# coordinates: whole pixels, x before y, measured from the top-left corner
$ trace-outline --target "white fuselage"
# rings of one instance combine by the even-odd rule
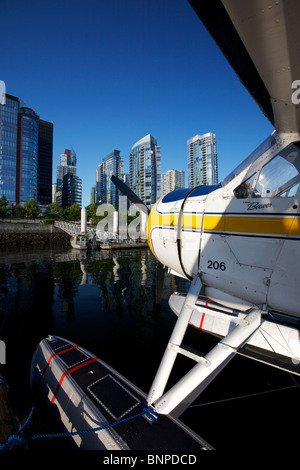
[[[179,275],[191,279],[200,271],[201,281],[206,287],[206,295],[216,301],[245,311],[252,306],[264,304],[273,310],[300,317],[300,291],[297,284],[300,272],[300,213],[298,188],[300,180],[300,149],[293,142],[299,141],[299,135],[273,135],[263,143],[263,147],[252,153],[239,168],[239,173],[226,180],[216,188],[202,187],[184,192],[176,191],[160,199],[151,211],[148,222],[148,239],[150,247],[158,260]]]

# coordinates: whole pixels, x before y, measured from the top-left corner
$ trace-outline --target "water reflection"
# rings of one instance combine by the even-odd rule
[[[7,349],[7,371],[13,386],[17,388],[21,381],[27,384],[29,379],[29,368],[32,354],[40,340],[49,334],[60,335],[78,343],[90,350],[106,361],[136,382],[142,379],[135,376],[137,368],[127,366],[138,358],[147,362],[152,347],[149,380],[151,381],[165,346],[175,319],[168,305],[168,298],[171,291],[184,289],[186,281],[166,276],[164,298],[159,308],[155,301],[155,279],[156,261],[148,249],[109,251],[100,251],[92,253],[81,252],[71,249],[67,251],[11,252],[7,251],[0,253],[0,339],[5,341]],[[141,388],[147,389],[148,384],[140,382]],[[22,373],[15,375],[16,369]]]
[[[27,418],[32,402],[29,381],[29,373],[32,354],[40,340],[50,334],[60,335],[80,344],[112,366],[147,393],[151,385],[176,319],[168,305],[169,295],[175,291],[184,292],[188,285],[184,279],[167,276],[164,285],[163,298],[158,308],[155,302],[156,261],[149,250],[143,249],[129,251],[84,253],[71,249],[66,251],[54,251],[0,252],[0,339],[6,342],[6,362],[5,371],[10,387],[11,397],[20,418]],[[247,422],[247,432],[260,437],[261,442],[266,442],[265,426],[257,427],[257,420],[253,420],[254,415],[263,414],[269,424],[271,444],[281,431],[276,429],[279,421],[286,422],[286,416],[292,416],[298,405],[299,391],[295,389],[280,395],[268,395],[264,398],[235,401],[209,407],[192,408],[185,413],[183,420],[218,449],[232,445],[232,434],[237,429],[242,429]],[[258,391],[284,387],[291,384],[290,378],[286,373],[237,356],[199,398],[200,402],[222,401],[222,398],[244,395]],[[198,350],[207,352],[210,348],[212,339],[191,328],[187,344],[192,345]],[[214,425],[220,417],[232,427],[232,433],[224,434],[224,428]],[[291,427],[291,432],[279,437],[289,445],[297,435]],[[240,438],[240,446],[244,445],[244,436],[235,434],[235,444]]]

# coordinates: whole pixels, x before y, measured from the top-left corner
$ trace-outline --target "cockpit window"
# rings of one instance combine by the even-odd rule
[[[237,198],[257,197],[288,197],[295,196],[300,183],[300,175],[298,169],[300,162],[300,151],[297,144],[292,144],[285,149],[280,155],[278,155],[268,162],[261,170],[258,179],[257,179],[255,174],[250,178],[242,183],[234,192]]]
[[[291,182],[291,185],[294,181],[294,178],[297,178],[299,176],[298,172],[294,166],[290,162],[278,155],[265,166],[262,168],[255,190],[257,194],[257,197],[274,197],[280,195],[285,188],[287,189],[287,183]]]
[[[235,196],[239,199],[248,198],[252,194],[252,190],[256,175],[257,174],[254,174],[235,189],[234,192]]]

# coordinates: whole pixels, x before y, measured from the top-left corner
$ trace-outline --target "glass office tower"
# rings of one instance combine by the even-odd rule
[[[76,203],[81,208],[82,202],[82,180],[77,176],[71,173],[66,173],[63,178],[62,197],[62,205],[63,209]]]
[[[57,192],[62,191],[63,187],[63,180],[64,176],[68,173],[70,173],[76,176],[77,166],[77,158],[76,154],[73,150],[67,149],[65,149],[65,153],[60,155],[60,165],[57,165]]]
[[[5,104],[0,104],[0,182],[0,198],[4,194],[10,203],[15,204],[16,198],[16,176],[17,154],[18,124],[19,101],[16,97],[6,94],[5,99]]]
[[[187,141],[188,163],[188,186],[192,188],[201,185],[213,185],[218,183],[218,164],[216,148],[216,136],[212,133],[207,133],[203,135],[197,135]]]
[[[105,203],[112,204],[117,210],[119,207],[119,191],[116,187],[111,180],[111,176],[113,175],[122,180],[124,173],[124,158],[120,156],[120,150],[113,150],[103,158],[101,163],[96,171],[96,197],[97,203]]]
[[[0,196],[5,195],[8,201],[14,205],[22,205],[29,200],[32,199],[42,204],[46,204],[51,201],[52,173],[52,157],[53,123],[39,120],[39,116],[31,109],[25,106],[24,102],[18,98],[9,94],[5,94],[5,99],[0,101]],[[47,127],[47,137],[44,135]]]
[[[17,162],[16,171],[16,205],[22,205],[31,199],[37,200],[37,177],[38,155],[38,131],[37,116],[34,111],[28,108],[23,107],[19,109],[18,124]]]
[[[38,184],[37,188],[38,196],[38,201],[42,206],[46,206],[52,202],[52,171],[53,149],[53,123],[38,119]]]
[[[148,134],[133,146],[130,155],[130,187],[144,203],[149,209],[154,204],[161,195],[161,152],[156,140],[152,135]]]

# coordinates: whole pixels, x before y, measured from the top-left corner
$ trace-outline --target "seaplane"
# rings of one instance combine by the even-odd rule
[[[33,393],[57,415],[79,448],[132,450],[139,449],[210,449],[209,445],[179,420],[180,416],[238,353],[300,376],[300,107],[300,3],[296,0],[256,0],[245,2],[238,0],[190,0],[190,4],[272,126],[274,130],[230,175],[217,185],[175,190],[159,199],[150,211],[136,195],[116,177],[112,180],[122,192],[147,215],[147,237],[150,249],[157,260],[157,276],[160,287],[166,269],[173,275],[185,278],[190,283],[187,293],[173,293],[169,300],[170,308],[178,317],[148,394],[141,391],[108,365],[83,348],[63,338],[51,336],[41,341],[32,359],[31,380]],[[212,334],[218,341],[206,355],[199,354],[182,343],[188,327]],[[179,354],[191,359],[193,366],[174,384],[168,389],[168,380]]]

